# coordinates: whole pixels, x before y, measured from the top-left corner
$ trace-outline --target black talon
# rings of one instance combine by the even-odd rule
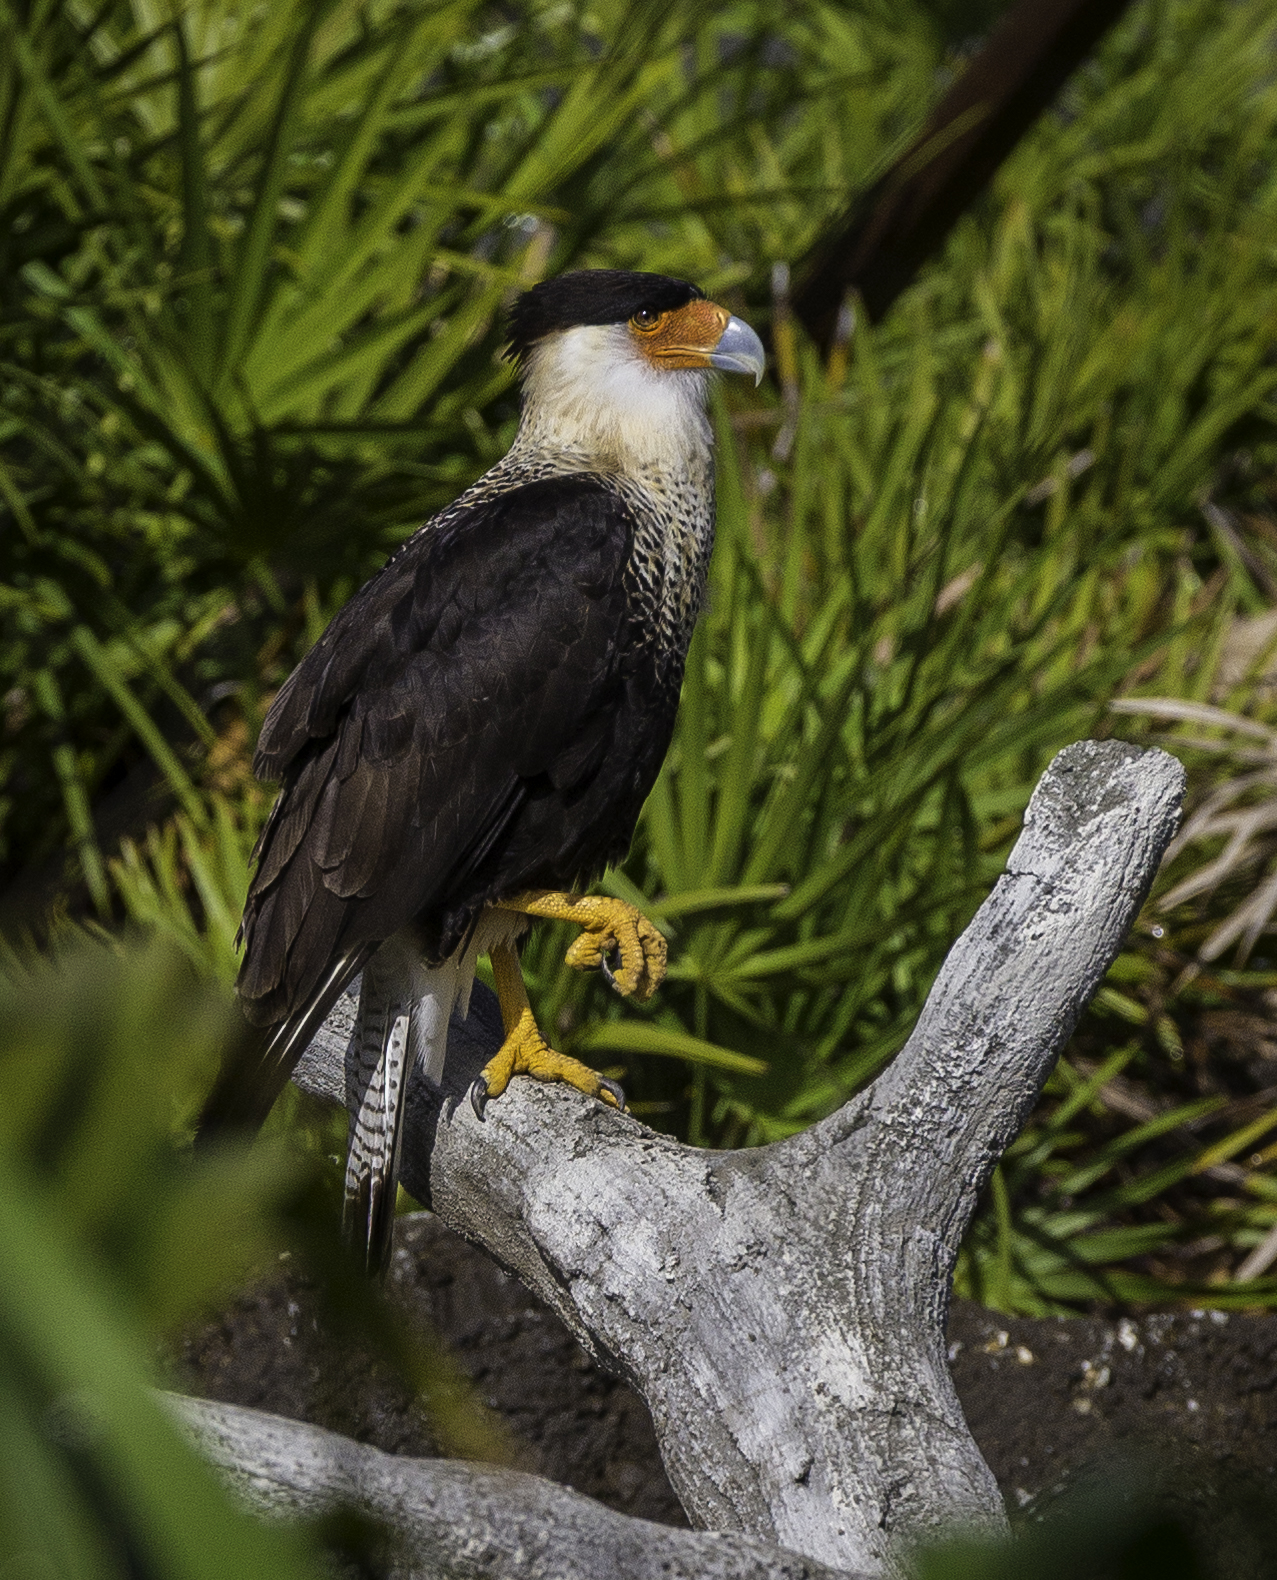
[[[628,1111],[624,1092],[620,1084],[610,1078],[600,1077],[599,1081],[600,1089],[607,1092],[614,1098],[618,1111],[624,1113]]]
[[[621,958],[621,952],[618,944],[613,949],[602,955],[600,959],[600,969],[609,986],[615,991],[620,992],[613,969],[610,963],[610,957],[615,957],[619,962]]]
[[[488,1086],[485,1078],[481,1075],[474,1080],[469,1090],[469,1096],[471,1104],[478,1120],[483,1123],[485,1117],[485,1110],[488,1099]]]

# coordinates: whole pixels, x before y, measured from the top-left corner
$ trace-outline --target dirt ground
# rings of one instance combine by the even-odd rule
[[[1197,1312],[1116,1320],[1009,1319],[967,1303],[956,1304],[949,1329],[950,1358],[962,1408],[1013,1512],[1029,1518],[1089,1465],[1140,1456],[1170,1469],[1176,1497],[1209,1505],[1243,1487],[1277,1505],[1277,1317]],[[400,1219],[389,1294],[411,1322],[437,1331],[515,1443],[515,1462],[633,1515],[673,1524],[687,1524],[663,1471],[647,1409],[627,1385],[596,1367],[552,1314],[492,1262],[425,1212]],[[431,1455],[440,1452],[426,1415],[386,1364],[338,1343],[325,1330],[315,1284],[287,1262],[276,1276],[239,1296],[214,1318],[184,1334],[169,1357],[174,1385],[188,1392],[315,1422],[398,1454]],[[1223,1573],[1261,1573],[1241,1557]]]

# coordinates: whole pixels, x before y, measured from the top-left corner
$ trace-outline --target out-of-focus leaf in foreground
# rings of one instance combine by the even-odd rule
[[[0,1572],[65,1577],[173,1577],[214,1580],[259,1576],[287,1580],[314,1572],[299,1539],[254,1522],[234,1506],[150,1393],[142,1315],[169,1319],[210,1295],[258,1249],[267,1206],[287,1189],[296,1167],[269,1151],[196,1167],[172,1146],[200,1079],[226,1029],[224,1010],[168,952],[137,952],[87,945],[0,982],[0,1316]]]
[[[199,1310],[262,1259],[277,1233],[277,1212],[300,1185],[297,1156],[272,1147],[234,1147],[197,1159],[181,1148],[225,1042],[242,1024],[227,993],[198,981],[188,964],[170,947],[109,946],[83,941],[11,968],[0,984],[0,1152],[39,1187],[65,1238],[99,1266],[142,1320],[163,1329]]]

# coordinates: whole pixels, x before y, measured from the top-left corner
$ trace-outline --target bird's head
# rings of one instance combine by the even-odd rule
[[[667,276],[629,271],[591,270],[563,275],[532,287],[516,300],[509,315],[509,356],[516,362],[524,382],[524,427],[535,429],[539,441],[561,442],[566,447],[640,462],[647,456],[658,460],[674,446],[709,444],[704,408],[708,374],[714,370],[752,374],[757,384],[764,369],[764,348],[753,330],[691,284]]]

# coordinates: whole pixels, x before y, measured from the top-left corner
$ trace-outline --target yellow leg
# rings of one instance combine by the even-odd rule
[[[551,891],[534,891],[500,902],[500,907],[529,915],[573,922],[585,929],[567,952],[566,963],[578,970],[602,969],[609,983],[624,996],[633,996],[642,1001],[649,999],[663,981],[666,971],[667,948],[665,939],[642,913],[628,903],[604,896],[579,896]],[[613,953],[619,953],[620,965],[614,970],[608,960]]]
[[[504,1044],[472,1084],[469,1095],[477,1116],[482,1121],[487,1100],[501,1096],[515,1074],[526,1074],[543,1081],[561,1081],[625,1110],[625,1098],[620,1086],[579,1061],[554,1051],[543,1039],[532,1014],[514,945],[508,942],[494,947],[490,954],[505,1033]]]

